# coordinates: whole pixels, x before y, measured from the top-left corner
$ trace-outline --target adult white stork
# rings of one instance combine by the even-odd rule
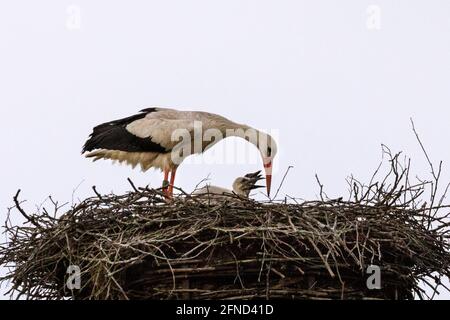
[[[95,160],[108,159],[126,163],[134,167],[139,164],[144,172],[151,168],[158,168],[164,172],[163,188],[166,195],[172,197],[175,178],[177,168],[185,158],[192,154],[201,153],[224,138],[234,136],[243,138],[256,146],[260,151],[265,169],[267,192],[270,196],[272,173],[272,163],[277,151],[276,143],[270,135],[243,124],[236,123],[216,114],[198,111],[180,111],[166,108],[153,107],[141,110],[138,114],[121,119],[97,125],[83,147],[82,153],[87,157]],[[205,132],[210,129],[215,130],[221,134],[206,139],[202,134],[200,144],[196,129],[199,124]],[[176,131],[188,133],[188,138],[180,140],[180,136],[174,135]],[[169,173],[171,173],[169,182]]]
[[[252,190],[263,187],[256,184],[259,180],[264,179],[261,175],[261,171],[247,174],[245,176],[236,178],[232,185],[232,190],[212,185],[207,185],[199,189],[195,190],[192,194],[198,196],[202,196],[204,195],[211,196],[215,199],[219,198],[220,200],[224,196],[235,194],[243,197],[248,198]]]

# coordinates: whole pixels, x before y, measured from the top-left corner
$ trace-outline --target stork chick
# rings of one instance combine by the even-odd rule
[[[234,194],[238,195],[242,197],[248,198],[251,191],[258,188],[263,188],[264,186],[257,185],[256,183],[261,180],[264,179],[261,175],[261,171],[256,171],[258,172],[248,174],[243,177],[236,178],[232,185],[232,190],[216,186],[210,185],[205,186],[193,192],[193,195],[200,196],[205,195],[209,195],[215,198]]]

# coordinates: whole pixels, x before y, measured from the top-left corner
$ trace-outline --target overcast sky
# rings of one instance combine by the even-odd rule
[[[81,147],[94,125],[133,114],[142,108],[157,105],[187,110],[202,110],[221,114],[240,123],[278,132],[279,154],[274,183],[275,190],[287,166],[293,166],[280,193],[307,199],[316,198],[318,190],[314,175],[318,174],[330,197],[347,195],[346,177],[351,174],[367,181],[381,159],[381,142],[413,158],[413,173],[427,178],[429,169],[411,130],[409,118],[413,117],[431,157],[436,161],[444,160],[444,181],[450,181],[450,149],[448,145],[450,117],[450,0],[395,0],[377,1],[355,0],[270,0],[210,0],[108,1],[17,0],[0,2],[0,127],[1,147],[0,188],[1,222],[17,188],[21,188],[25,208],[32,210],[50,195],[62,202],[82,199],[93,194],[90,186],[95,185],[102,192],[124,192],[130,188],[125,178],[130,177],[139,185],[160,186],[162,177],[159,172],[142,173],[125,166],[113,165],[107,161],[92,163],[80,155]],[[176,184],[188,191],[209,174],[212,183],[226,187],[238,176],[261,168],[260,162],[246,165],[188,164],[180,166]]]

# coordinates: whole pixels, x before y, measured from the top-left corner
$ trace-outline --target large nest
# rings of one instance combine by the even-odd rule
[[[346,200],[325,198],[323,190],[319,201],[298,202],[294,199],[276,202],[258,202],[231,196],[228,200],[212,201],[181,195],[168,204],[157,190],[133,187],[133,191],[123,195],[98,195],[83,201],[58,218],[46,210],[30,216],[22,209],[16,195],[16,207],[28,220],[26,224],[17,226],[7,223],[6,230],[9,241],[0,247],[0,264],[8,265],[11,271],[2,279],[12,281],[12,292],[30,299],[203,299],[299,298],[364,299],[410,299],[414,297],[427,298],[424,286],[429,285],[433,294],[441,284],[441,278],[450,276],[450,258],[448,236],[448,217],[441,202],[426,204],[418,200],[428,182],[412,185],[408,178],[409,167],[404,168],[399,164],[397,155],[390,158],[390,172],[384,180],[365,186],[354,180],[349,181],[351,188],[351,197]],[[378,266],[381,271],[381,289],[368,289],[368,267],[372,265]],[[81,289],[69,289],[67,285],[69,266],[78,266],[81,271]],[[54,202],[55,211],[61,208]]]

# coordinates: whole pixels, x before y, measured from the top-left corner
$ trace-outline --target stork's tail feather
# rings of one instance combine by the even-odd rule
[[[94,162],[101,159],[108,159],[114,162],[125,163],[132,166],[134,169],[137,165],[141,166],[142,171],[147,171],[151,167],[153,162],[157,156],[157,154],[148,153],[130,152],[132,153],[116,150],[112,150],[100,149],[85,154],[85,158],[93,158]]]
[[[103,150],[97,150],[92,152],[86,153],[85,152],[85,157],[88,158],[93,158],[93,160],[94,162],[105,157],[105,153],[107,153]]]

